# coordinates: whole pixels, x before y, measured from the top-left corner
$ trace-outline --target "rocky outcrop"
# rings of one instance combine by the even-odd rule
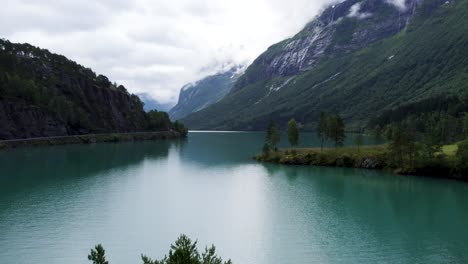
[[[67,135],[68,133],[66,124],[42,109],[40,107],[28,104],[25,101],[17,99],[0,99],[0,139],[27,138],[35,137],[54,136]]]
[[[382,160],[377,158],[373,158],[367,157],[369,158],[363,158],[359,159],[354,162],[354,167],[357,168],[369,169],[376,170],[380,170],[386,167],[386,163]]]
[[[261,80],[275,77],[296,75],[300,72],[309,70],[316,66],[323,58],[334,57],[364,48],[377,41],[396,34],[408,25],[415,13],[419,0],[406,0],[405,5],[392,4],[392,1],[378,0],[348,0],[329,7],[319,16],[312,21],[300,32],[292,38],[281,42],[271,47],[254,62],[245,75],[235,86],[234,91],[241,89],[247,85]]]

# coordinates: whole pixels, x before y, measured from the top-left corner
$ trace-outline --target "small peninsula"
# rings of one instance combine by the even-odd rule
[[[443,122],[427,130],[418,130],[406,122],[397,122],[388,124],[383,130],[378,126],[371,131],[376,141],[385,139],[386,144],[368,145],[364,146],[364,136],[362,132],[353,135],[354,144],[350,146],[344,146],[344,141],[347,136],[343,119],[338,115],[332,115],[322,112],[317,128],[317,136],[321,139],[322,145],[317,148],[298,148],[300,137],[299,124],[293,119],[288,122],[286,134],[291,148],[278,150],[277,146],[281,139],[281,134],[275,123],[271,122],[267,129],[265,143],[261,153],[254,158],[258,161],[290,165],[305,165],[356,168],[393,171],[398,174],[454,179],[468,181],[468,140],[464,139],[463,133],[452,132],[454,137],[448,137]],[[324,141],[334,142],[335,148],[323,148]],[[433,123],[426,120],[428,126]],[[447,143],[457,139],[455,143]]]

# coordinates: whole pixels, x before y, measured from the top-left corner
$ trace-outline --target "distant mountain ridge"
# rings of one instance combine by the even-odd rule
[[[289,119],[294,117],[308,129],[314,129],[321,110],[342,115],[351,128],[362,128],[385,111],[429,98],[459,94],[463,90],[468,90],[468,48],[468,0],[406,0],[403,6],[386,0],[346,0],[327,9],[293,37],[272,46],[254,61],[236,83],[230,94],[217,103],[182,119],[191,129],[246,130],[263,130],[269,121],[273,120],[284,126]]]
[[[171,119],[176,120],[180,119],[190,114],[201,110],[219,101],[230,92],[234,84],[243,73],[245,69],[243,66],[235,66],[228,70],[220,72],[216,74],[206,77],[201,80],[194,83],[189,83],[181,88],[177,105],[172,108],[169,112]]]
[[[167,112],[173,107],[173,104],[169,103],[161,103],[157,100],[153,98],[150,94],[146,93],[138,93],[137,96],[141,99],[144,104],[144,110],[147,112],[153,110],[155,110]]]

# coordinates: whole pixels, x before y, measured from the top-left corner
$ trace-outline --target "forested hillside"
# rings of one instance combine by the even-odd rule
[[[406,1],[406,9],[400,9],[383,0],[348,0],[338,5],[330,7],[296,36],[272,46],[251,65],[230,94],[218,103],[190,116],[183,120],[191,129],[232,129],[263,130],[271,119],[283,125],[292,117],[310,129],[314,129],[321,111],[343,115],[350,130],[359,130],[371,124],[380,124],[381,116],[413,104],[429,102],[436,98],[442,100],[458,97],[468,89],[468,0],[447,1],[443,0]],[[429,112],[433,111],[428,104],[424,111]]]
[[[124,86],[113,83],[106,77],[102,75],[97,75],[90,69],[82,66],[64,57],[28,44],[15,44],[3,39],[0,43],[0,139],[8,139],[38,137],[73,135],[96,133],[111,133],[134,132],[153,130],[169,130],[181,126],[170,122],[167,113],[153,111],[148,114],[143,111],[143,104],[137,96],[129,93]]]

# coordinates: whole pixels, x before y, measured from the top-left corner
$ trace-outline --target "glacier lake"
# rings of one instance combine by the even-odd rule
[[[131,143],[64,146],[0,151],[0,264],[28,264],[33,263],[62,264],[91,263],[86,259],[90,249],[99,243],[103,244],[110,264],[141,263],[141,253],[160,260],[168,251],[170,246],[182,232],[197,241],[200,251],[207,245],[215,244],[219,255],[226,259],[231,258],[235,264],[314,263],[468,263],[468,183],[419,177],[398,176],[391,173],[354,169],[301,166],[287,166],[258,163],[251,158],[262,149],[264,133],[191,132],[186,140]],[[319,146],[313,134],[303,134],[303,146]]]

